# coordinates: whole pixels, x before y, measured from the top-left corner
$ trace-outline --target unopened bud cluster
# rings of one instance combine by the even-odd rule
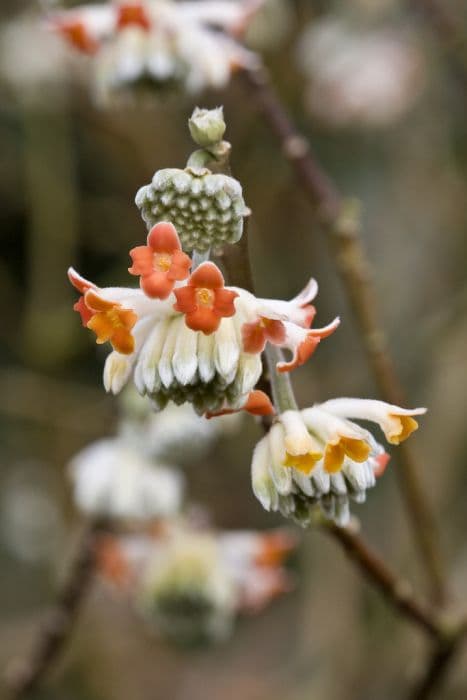
[[[248,213],[242,193],[242,188],[239,182],[233,178],[222,174],[214,174],[206,168],[196,168],[188,167],[183,170],[170,168],[157,171],[150,184],[142,187],[138,192],[135,200],[148,229],[161,221],[171,221],[175,226],[185,251],[197,250],[201,252],[226,243],[234,244],[241,238],[243,230],[243,219]]]

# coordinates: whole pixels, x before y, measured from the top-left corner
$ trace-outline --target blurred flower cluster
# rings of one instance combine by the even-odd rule
[[[305,105],[309,112],[324,123],[337,127],[355,126],[366,127],[385,127],[398,120],[414,105],[424,86],[426,73],[424,57],[416,41],[407,31],[384,29],[371,29],[355,28],[343,19],[325,18],[312,22],[304,32],[299,43],[297,54],[299,64],[308,82],[305,93]]]
[[[198,92],[206,88],[224,88],[234,70],[256,64],[256,56],[237,41],[264,0],[241,0],[237,3],[226,0],[202,0],[198,2],[177,2],[173,0],[118,0],[101,4],[79,6],[51,14],[47,25],[61,35],[76,49],[90,56],[95,63],[93,72],[97,98],[104,102],[114,93],[146,86],[161,89],[181,88],[191,93]]]
[[[171,403],[163,412],[154,414],[133,389],[125,391],[121,405],[121,419],[117,436],[89,444],[71,459],[69,469],[76,506],[85,514],[107,523],[108,534],[99,535],[96,544],[97,569],[107,586],[136,608],[159,635],[177,644],[190,645],[220,641],[231,634],[237,613],[258,613],[279,595],[292,589],[293,581],[282,562],[297,545],[297,537],[285,530],[257,532],[220,531],[209,525],[209,513],[186,501],[183,475],[174,458],[210,451],[219,436],[240,430],[241,418],[237,415],[230,415],[211,421],[198,416],[189,404],[178,407]]]
[[[140,533],[117,537],[108,535],[99,539],[97,552],[98,569],[103,579],[112,590],[132,604],[157,633],[177,644],[186,645],[204,644],[220,641],[231,634],[236,617],[239,613],[254,614],[259,612],[278,596],[293,589],[293,578],[284,566],[284,561],[297,545],[296,537],[286,529],[267,532],[239,531],[220,531],[197,526],[187,518],[160,521],[149,533]]]

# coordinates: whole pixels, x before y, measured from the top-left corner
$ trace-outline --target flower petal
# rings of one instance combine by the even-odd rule
[[[185,314],[194,312],[197,307],[196,294],[195,288],[189,285],[187,285],[173,290],[177,300],[173,307],[177,311]]]
[[[181,251],[181,245],[180,240],[174,225],[168,222],[159,222],[150,231],[147,238],[147,243],[154,253],[167,253],[171,254],[176,251]]]
[[[172,255],[172,263],[167,275],[171,280],[181,281],[185,279],[189,276],[189,270],[192,264],[192,260],[187,254],[180,250],[175,250]]]
[[[103,298],[96,293],[93,289],[90,289],[85,293],[84,300],[88,308],[95,312],[102,312],[109,311],[116,306],[115,302],[109,301]]]
[[[213,262],[208,261],[201,263],[192,274],[188,283],[191,286],[198,288],[217,289],[224,286],[224,279],[222,274],[218,267]]]
[[[208,335],[216,331],[218,328],[222,319],[214,310],[206,307],[197,307],[195,310],[186,314],[185,319],[186,325],[193,330],[202,332]]]
[[[230,317],[234,315],[236,310],[235,308],[234,301],[238,294],[235,292],[224,288],[220,288],[215,290],[215,294],[213,308],[221,317]]]
[[[255,354],[260,353],[264,350],[266,343],[266,337],[265,328],[257,321],[249,323],[243,323],[241,330],[243,348],[245,352]]]
[[[128,270],[131,275],[149,275],[153,270],[153,259],[154,253],[150,246],[146,245],[143,245],[132,248],[129,252],[130,257],[132,258],[133,264]]]
[[[69,267],[67,273],[69,280],[73,286],[83,295],[88,289],[96,288],[96,285],[91,282],[87,280],[76,272],[73,267]]]
[[[148,296],[152,298],[166,299],[173,290],[174,282],[169,279],[167,273],[161,272],[155,270],[150,274],[144,275],[141,277],[140,284],[141,288],[145,293]]]

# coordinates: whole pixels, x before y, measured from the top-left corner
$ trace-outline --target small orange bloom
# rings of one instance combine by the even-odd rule
[[[118,12],[117,19],[117,28],[120,29],[130,26],[138,26],[145,30],[149,30],[151,26],[150,18],[148,16],[142,4],[143,3],[135,2],[120,3],[116,11]]]
[[[262,390],[252,390],[248,396],[246,403],[240,409],[232,409],[228,408],[222,409],[216,412],[206,412],[205,417],[209,419],[215,417],[232,414],[242,411],[246,411],[252,415],[261,416],[271,415],[275,414],[275,409],[269,397]]]
[[[374,475],[378,478],[383,475],[389,462],[391,457],[388,453],[384,452],[382,454],[378,455],[375,459],[377,463],[377,467],[374,471]]]
[[[97,41],[90,35],[84,23],[77,19],[73,19],[58,19],[55,24],[56,30],[73,46],[84,53],[93,54],[97,52],[99,45]]]
[[[281,565],[290,553],[294,551],[297,547],[298,543],[297,537],[291,532],[284,530],[277,530],[269,533],[262,534],[260,548],[255,557],[255,562],[258,566],[275,568]]]
[[[246,352],[255,354],[263,351],[267,341],[277,345],[282,345],[285,339],[286,333],[284,325],[281,321],[261,317],[257,320],[249,323],[242,324],[242,335],[243,347]]]
[[[175,289],[174,293],[177,299],[174,309],[184,314],[186,325],[191,329],[209,335],[217,330],[223,317],[232,317],[235,313],[234,299],[239,295],[235,292],[224,288],[224,279],[218,267],[213,262],[203,262],[192,274],[186,286]]]
[[[141,276],[140,285],[143,290],[149,297],[163,299],[167,298],[173,290],[176,281],[185,280],[189,275],[189,269],[192,263],[190,258],[182,250],[179,238],[175,228],[171,223],[161,222],[152,228],[147,238],[147,245],[134,248],[129,252],[134,264],[129,269],[130,274]]]
[[[337,318],[327,326],[320,329],[310,329],[306,331],[302,328],[292,331],[294,337],[287,337],[290,330],[286,335],[285,346],[289,346],[293,353],[292,359],[288,362],[281,362],[276,365],[277,371],[281,373],[290,371],[304,364],[312,355],[318,346],[321,340],[331,335],[337,328],[340,322]]]
[[[102,536],[97,539],[95,551],[96,561],[96,567],[101,576],[112,583],[119,588],[123,589],[127,588],[131,581],[131,569],[123,551],[116,538],[109,536]]]
[[[87,308],[92,314],[86,325],[90,329],[96,333],[96,342],[99,344],[109,341],[117,352],[124,354],[131,354],[134,350],[135,343],[134,338],[130,331],[136,323],[138,317],[136,313],[130,309],[123,308],[120,304],[108,301],[99,296],[93,289],[89,289],[85,294],[84,299],[84,303]]]
[[[93,314],[93,313],[86,305],[84,301],[84,295],[88,289],[96,289],[95,285],[81,276],[71,267],[68,270],[68,277],[71,283],[82,295],[74,305],[73,309],[79,313],[81,317],[82,325],[86,327]]]

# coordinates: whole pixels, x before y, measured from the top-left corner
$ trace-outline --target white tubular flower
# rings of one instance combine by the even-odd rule
[[[361,504],[366,498],[366,490],[374,486],[377,478],[383,473],[389,458],[383,447],[377,443],[372,434],[349,419],[354,418],[379,422],[390,444],[398,444],[404,440],[418,427],[412,416],[425,413],[426,408],[407,410],[381,402],[355,399],[336,399],[299,411],[289,410],[281,414],[268,433],[255,447],[252,463],[252,484],[254,493],[266,510],[277,511],[305,526],[311,525],[314,505],[319,505],[325,514],[340,525],[345,525],[349,518],[349,498]]]
[[[339,398],[322,403],[320,408],[338,417],[371,421],[379,425],[389,443],[397,445],[409,437],[418,427],[418,423],[412,416],[422,415],[426,413],[427,408],[405,409],[378,400],[343,398]]]
[[[95,56],[97,96],[105,100],[114,92],[149,80],[155,88],[180,85],[190,92],[211,88],[224,88],[235,69],[258,65],[256,56],[239,44],[234,37],[245,29],[255,9],[251,0],[237,3],[201,1],[196,3],[167,0],[118,0],[107,5],[83,6],[56,13],[47,24],[66,38],[73,46],[81,51]]]
[[[178,512],[181,506],[183,491],[183,482],[180,473],[173,469],[162,465],[155,465],[133,447],[118,437],[95,442],[80,452],[71,460],[69,468],[74,487],[74,496],[77,506],[84,512],[88,514],[128,520],[145,520],[169,516]]]

